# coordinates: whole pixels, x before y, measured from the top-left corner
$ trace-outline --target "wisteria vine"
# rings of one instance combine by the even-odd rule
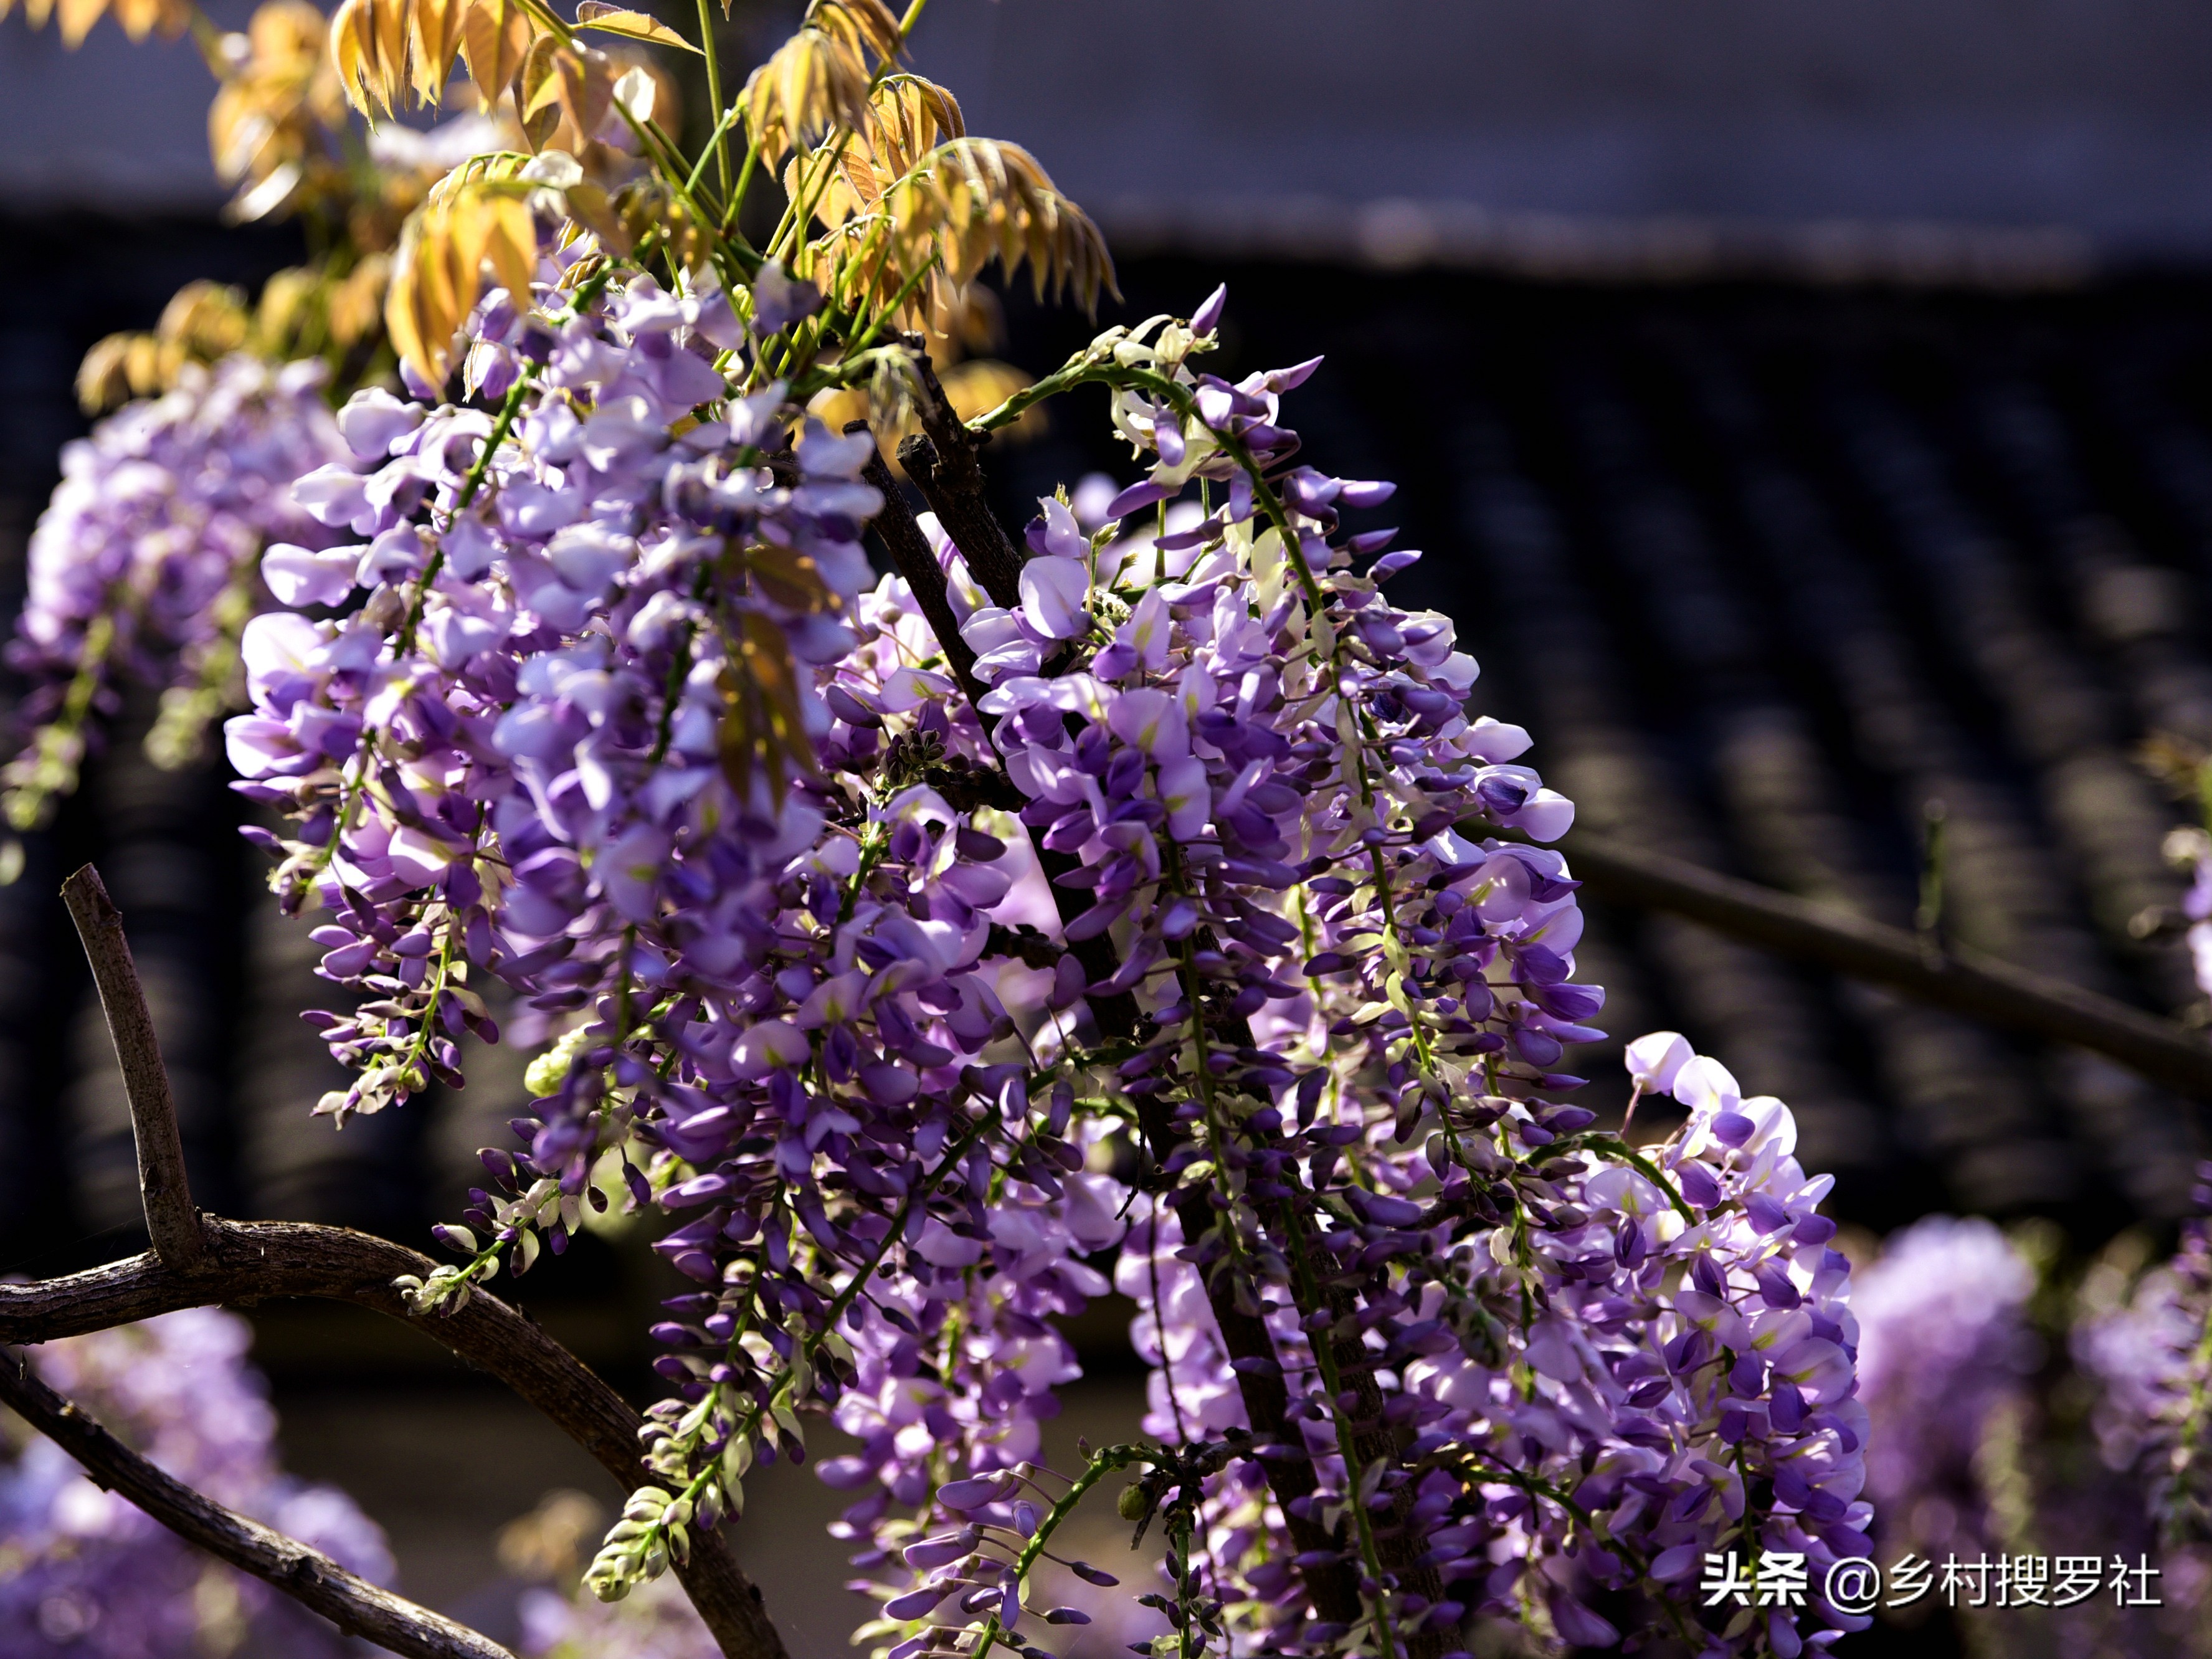
[[[1231,380],[1207,370],[1225,300],[1105,332],[1061,370],[963,422],[916,334],[994,258],[1093,293],[1109,279],[1097,234],[1023,151],[966,135],[951,96],[898,66],[905,17],[867,0],[821,0],[690,161],[577,29],[651,30],[527,8],[520,149],[476,157],[433,188],[397,244],[388,321],[402,375],[293,424],[278,502],[312,527],[259,524],[258,578],[276,604],[236,634],[251,708],[224,727],[239,788],[285,821],[266,843],[282,906],[308,919],[341,1005],[313,1017],[352,1079],[317,1107],[340,1121],[462,1080],[466,1039],[529,1038],[532,1108],[442,1240],[456,1259],[406,1287],[418,1312],[456,1309],[613,1203],[670,1218],[654,1248],[698,1288],[667,1304],[641,1486],[585,1576],[606,1600],[659,1575],[741,1505],[756,1464],[806,1458],[808,1419],[830,1417],[857,1448],[826,1462],[886,1659],[1021,1651],[1083,1614],[1032,1601],[1033,1576],[1067,1516],[1119,1471],[1121,1515],[1168,1540],[1153,1653],[1457,1655],[1486,1620],[1579,1647],[1660,1629],[1703,1651],[1795,1655],[1866,1622],[1822,1599],[1826,1566],[1869,1547],[1849,1273],[1788,1112],[1668,1032],[1630,1045],[1635,1082],[1689,1109],[1677,1133],[1639,1149],[1564,1099],[1604,994],[1575,978],[1578,884],[1557,850],[1573,808],[1522,762],[1530,734],[1464,709],[1477,671],[1444,616],[1394,605],[1386,584],[1419,557],[1364,521],[1393,489],[1307,464],[1285,405],[1318,362]],[[1043,400],[1098,386],[1140,477],[1109,501],[1048,496],[1017,540],[990,515],[975,452]],[[1136,1303],[1133,1341],[1154,1370],[1147,1440],[1103,1449],[1071,1475],[1042,1467],[1039,1425],[1079,1367],[1060,1324],[1116,1283]],[[363,106],[452,66],[382,61],[358,0],[335,27],[340,76]],[[1795,1563],[1797,1594],[1710,1606],[1695,1583],[1709,1555]],[[833,431],[809,410],[864,393],[932,511],[916,514],[865,422]],[[789,206],[763,246],[736,229],[748,181],[782,162]],[[80,611],[113,616],[122,579],[71,573]]]

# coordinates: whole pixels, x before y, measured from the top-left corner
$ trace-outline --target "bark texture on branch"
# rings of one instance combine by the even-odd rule
[[[885,507],[871,523],[911,591],[965,696],[972,704],[977,703],[986,689],[974,676],[975,653],[960,634],[942,571],[936,556],[878,449],[872,452],[861,477],[882,495]],[[843,429],[848,436],[870,429],[866,420],[848,422]]]
[[[917,377],[916,413],[924,431],[901,441],[897,453],[902,467],[918,486],[945,531],[962,552],[970,573],[997,605],[1011,609],[1019,604],[1018,579],[1024,557],[988,507],[982,471],[977,456],[981,442],[953,410],[918,336],[907,336]]]
[[[207,1248],[201,1220],[191,1201],[173,1093],[149,1012],[122,926],[122,918],[94,867],[87,864],[67,878],[60,890],[90,963],[125,1085],[134,1133],[143,1213],[154,1251],[168,1266],[184,1269],[202,1260]]]
[[[353,1302],[408,1323],[505,1382],[588,1451],[628,1492],[653,1482],[637,1455],[641,1418],[592,1371],[520,1312],[480,1292],[458,1312],[416,1316],[393,1282],[403,1275],[426,1279],[436,1265],[418,1253],[369,1235],[302,1224],[239,1224],[200,1216],[191,1202],[170,1086],[117,909],[89,865],[65,883],[63,893],[85,943],[125,1078],[141,1163],[142,1197],[155,1253],[64,1279],[0,1286],[0,1342],[34,1343],[111,1328],[189,1306],[243,1305],[287,1295]],[[723,1537],[700,1534],[678,1576],[726,1659],[787,1659],[781,1638]]]
[[[1595,892],[1614,902],[1673,913],[1747,943],[1897,991],[1917,1000],[2033,1039],[2069,1043],[2095,1051],[2185,1097],[2212,1101],[2212,1043],[2177,1024],[2054,978],[1954,945],[1936,952],[1916,935],[1841,909],[1763,887],[1606,836],[1576,830],[1556,843],[1575,874]],[[1498,835],[1494,828],[1470,823],[1460,833],[1478,839]]]
[[[277,1589],[336,1624],[343,1633],[360,1636],[407,1659],[514,1659],[510,1651],[477,1632],[358,1577],[319,1552],[216,1504],[133,1452],[81,1408],[51,1389],[31,1371],[21,1353],[0,1351],[0,1401],[75,1458],[99,1486],[117,1492],[185,1540]]]
[[[652,1480],[638,1456],[640,1417],[607,1383],[526,1316],[496,1297],[478,1291],[459,1311],[416,1316],[392,1282],[404,1274],[426,1278],[434,1263],[397,1243],[348,1230],[294,1223],[240,1223],[207,1219],[208,1253],[200,1267],[182,1273],[144,1255],[64,1279],[0,1286],[0,1343],[33,1343],[108,1328],[184,1308],[208,1305],[247,1306],[273,1297],[306,1297],[354,1303],[405,1323],[501,1381],[569,1436],[629,1492]],[[696,1537],[690,1563],[677,1570],[696,1608],[729,1659],[784,1659],[785,1650],[756,1589],[742,1573],[720,1534]]]

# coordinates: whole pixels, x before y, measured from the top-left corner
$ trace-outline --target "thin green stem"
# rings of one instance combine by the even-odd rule
[[[1333,1349],[1333,1334],[1326,1328],[1310,1334],[1308,1344],[1328,1398],[1329,1410],[1345,1470],[1346,1506],[1353,1519],[1364,1564],[1377,1590],[1370,1607],[1383,1659],[1395,1659],[1399,1645],[1390,1623],[1382,1584],[1384,1577],[1378,1546],[1363,1495],[1358,1489],[1362,1468],[1350,1425],[1338,1401],[1343,1389]],[[1326,1299],[1314,1275],[1306,1249],[1304,1230],[1295,1206],[1285,1206],[1285,1219],[1292,1260],[1306,1298],[1318,1312]]]
[[[513,429],[533,380],[531,372],[520,374],[505,400],[483,447],[458,493],[447,524],[470,506],[488,477],[494,457]],[[415,635],[422,617],[430,587],[444,566],[445,552],[441,544],[433,555],[415,584],[405,619],[396,642],[395,656],[403,658],[412,649]]]
[[[732,177],[726,137],[732,111],[725,112],[718,51],[714,36],[710,0],[698,0],[697,9],[710,107],[717,113],[718,121],[708,146],[716,157],[721,189],[726,201],[731,191]]]
[[[1165,1463],[1169,1455],[1160,1447],[1132,1442],[1105,1448],[1094,1454],[1083,1473],[1075,1478],[1068,1492],[1052,1505],[1012,1564],[1018,1591],[1057,1529],[1073,1512],[1091,1490],[1109,1472],[1144,1462]],[[991,1615],[970,1659],[983,1659],[994,1644],[1003,1642],[1003,1626],[995,1610]],[[1003,1644],[1016,1648],[1019,1644],[1008,1641]]]

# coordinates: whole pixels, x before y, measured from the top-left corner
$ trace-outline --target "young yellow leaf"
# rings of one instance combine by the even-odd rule
[[[80,46],[90,29],[106,11],[106,0],[59,0],[58,9],[60,30],[65,47],[72,51]]]
[[[514,83],[514,99],[517,117],[533,150],[542,149],[560,124],[559,80],[555,61],[561,46],[552,35],[541,35],[532,40]]]
[[[406,32],[410,24],[403,8],[391,0],[343,0],[331,21],[329,41],[332,64],[349,101],[365,115],[374,114],[372,104],[389,115],[404,85]]]
[[[520,70],[536,33],[535,27],[517,0],[476,0],[465,9],[461,21],[459,51],[477,91],[480,108],[488,115]]]
[[[602,31],[629,39],[675,47],[701,56],[700,50],[674,29],[642,13],[617,8],[602,0],[582,0],[577,9],[577,27]]]
[[[562,49],[555,58],[561,106],[582,141],[594,137],[611,110],[614,76],[611,62],[604,52],[587,49]]]
[[[469,0],[415,0],[410,9],[410,49],[412,83],[418,99],[425,105],[439,104],[459,51],[463,22]]]

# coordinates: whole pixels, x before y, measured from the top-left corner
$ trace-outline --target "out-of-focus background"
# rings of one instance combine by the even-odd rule
[[[1025,143],[1109,233],[1125,298],[1101,322],[1189,309],[1226,277],[1228,372],[1328,355],[1289,415],[1331,471],[1396,478],[1406,543],[1428,554],[1398,590],[1450,612],[1486,669],[1476,704],[1537,734],[1532,761],[1598,825],[1698,863],[1906,923],[1931,801],[1946,819],[1946,924],[1961,941],[2162,1014],[2206,1018],[2170,915],[2184,886],[2160,843],[2194,814],[2140,763],[2148,740],[2212,746],[2212,16],[2182,0],[1878,0],[1847,8],[1729,1],[935,0],[915,38],[916,64],[962,96],[972,129]],[[273,915],[220,771],[158,772],[138,752],[136,710],[0,904],[0,1271],[53,1273],[137,1249],[129,1127],[101,1024],[54,890],[68,868],[95,858],[126,915],[176,1077],[197,1193],[210,1210],[356,1224],[420,1246],[520,1103],[520,1059],[480,1056],[470,1090],[333,1130],[307,1115],[330,1066],[295,1011],[317,1000],[304,932]],[[1610,988],[1604,1024],[1622,1037],[1670,1025],[1797,1110],[1806,1164],[1837,1171],[1838,1212],[1872,1232],[1934,1209],[2051,1218],[2079,1249],[2181,1212],[2203,1132],[2197,1109],[2081,1051],[2030,1044],[1772,959],[1684,922],[1591,905],[1582,973]],[[189,277],[252,282],[295,255],[285,231],[224,228],[203,136],[210,82],[188,45],[130,46],[107,24],[76,51],[0,22],[0,611],[20,601],[24,538],[81,422],[69,386],[82,349],[110,330],[145,326]],[[413,1593],[462,1609],[498,1574],[490,1534],[551,1486],[601,1480],[550,1428],[406,1335],[325,1309],[258,1313],[256,1358],[275,1378],[291,1466],[348,1485],[390,1531]],[[586,1237],[521,1287],[532,1311],[628,1388],[647,1390],[641,1310],[660,1291],[640,1239]],[[742,1534],[803,1659],[840,1651],[854,1610],[817,1527],[836,1505],[803,1475],[765,1483]],[[1073,401],[1039,438],[991,454],[1008,517],[1055,482],[1117,465],[1097,407]],[[1079,1334],[1097,1377],[1072,1399],[1064,1438],[1117,1433],[1140,1409],[1109,1306]],[[1089,336],[1090,322],[1008,295],[1006,357],[1040,373]],[[740,4],[726,36],[739,54],[774,44],[791,16]],[[1620,1101],[1617,1045],[1581,1057],[1599,1104]]]

